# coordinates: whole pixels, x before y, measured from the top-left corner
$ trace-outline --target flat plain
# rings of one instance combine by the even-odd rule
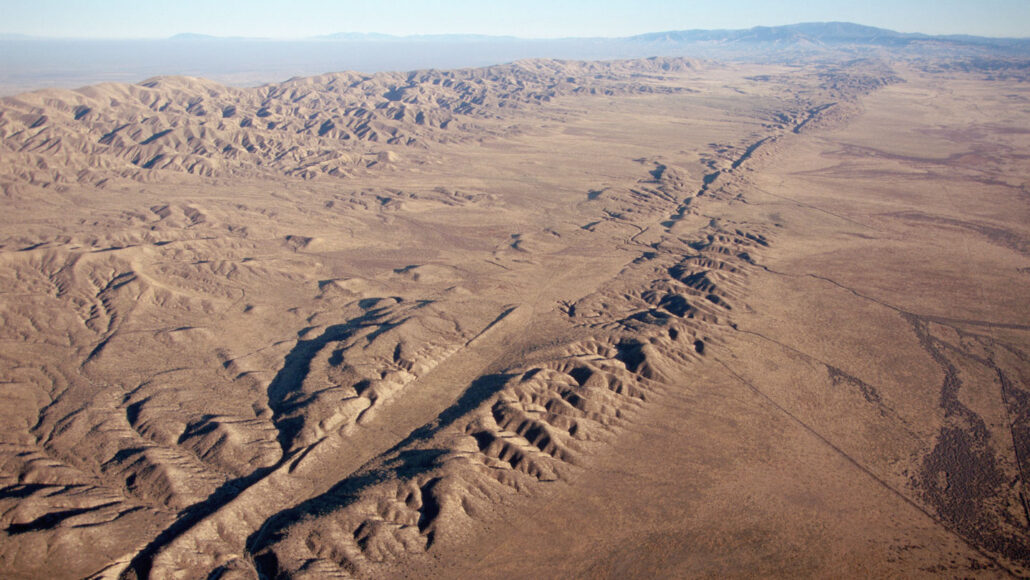
[[[183,578],[474,577],[989,577],[1030,575],[1030,300],[1030,84],[992,70],[942,68],[924,61],[863,60],[780,66],[657,58],[602,62],[531,60],[481,69],[374,74],[337,73],[242,90],[187,76],[28,93],[0,100],[2,216],[0,287],[0,562],[7,577]]]

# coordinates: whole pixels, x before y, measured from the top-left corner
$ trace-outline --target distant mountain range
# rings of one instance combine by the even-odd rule
[[[622,37],[571,37],[555,39],[531,39],[512,36],[497,36],[477,34],[438,34],[396,35],[380,33],[344,32],[309,37],[302,40],[364,42],[432,41],[445,42],[475,42],[508,41],[537,42],[590,40],[599,41],[659,42],[688,44],[697,43],[812,43],[828,45],[867,45],[895,47],[930,41],[964,44],[1010,46],[1030,43],[1030,38],[1000,38],[969,35],[932,35],[920,33],[904,33],[886,29],[846,22],[812,22],[780,26],[759,26],[747,29],[700,29],[665,31]],[[222,37],[186,33],[171,37],[177,40],[269,40],[258,38]]]
[[[748,29],[728,30],[693,30],[658,32],[632,36],[628,40],[642,42],[693,43],[773,43],[786,44],[809,43],[828,45],[862,45],[892,47],[903,47],[915,43],[936,42],[1006,47],[1019,46],[1030,46],[1030,38],[998,38],[967,35],[931,35],[919,33],[902,33],[891,30],[845,22],[828,22],[824,23],[808,23],[771,27],[760,26]]]
[[[920,33],[904,33],[886,29],[846,22],[813,22],[779,26],[759,26],[747,29],[708,30],[702,29],[664,31],[624,37],[601,37],[591,38],[573,37],[554,39],[531,39],[512,36],[497,36],[474,34],[441,34],[395,35],[381,33],[343,32],[281,42],[415,42],[466,43],[517,42],[530,44],[586,42],[675,45],[739,45],[760,44],[799,47],[826,47],[857,46],[898,48],[930,43],[958,46],[973,46],[1009,49],[1030,50],[1030,38],[1000,38],[969,35],[932,35]],[[170,40],[185,41],[273,41],[265,38],[221,37],[199,34],[185,33],[173,36]]]
[[[462,42],[514,41],[533,42],[575,41],[580,40],[683,43],[785,43],[858,44],[885,46],[905,46],[915,42],[937,41],[941,42],[1007,46],[1030,43],[1030,38],[1004,38],[969,35],[934,35],[919,33],[906,33],[847,22],[811,22],[779,26],[758,26],[746,29],[700,29],[663,31],[623,37],[574,37],[542,39],[476,34],[434,34],[400,35],[372,32],[340,32],[303,38],[277,39],[263,37],[219,36],[187,32],[174,35],[164,40],[189,41],[265,41],[288,42],[321,41],[371,42],[421,41]],[[0,40],[58,40],[58,38],[16,34],[0,33]],[[60,40],[85,40],[62,38]]]
[[[651,33],[619,38],[576,38],[536,39],[468,34],[439,34],[403,36],[375,33],[345,32],[293,40],[239,37],[223,37],[186,33],[163,39],[62,39],[0,34],[0,95],[47,87],[73,87],[105,81],[136,82],[157,75],[198,76],[237,86],[249,86],[293,77],[348,70],[367,73],[435,68],[444,69],[487,66],[528,58],[550,58],[570,60],[603,60],[659,56],[754,62],[803,62],[876,57],[996,61],[993,67],[1030,69],[1030,38],[993,38],[964,35],[934,35],[907,33],[843,22],[830,22],[731,30],[682,30]]]

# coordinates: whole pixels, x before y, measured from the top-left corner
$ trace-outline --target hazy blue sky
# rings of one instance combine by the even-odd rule
[[[585,0],[528,0],[497,2],[478,0],[381,0],[377,1],[323,0],[175,0],[167,3],[142,0],[0,0],[0,32],[63,37],[166,37],[183,31],[215,35],[295,38],[338,32],[376,32],[400,34],[472,33],[529,37],[622,36],[647,32],[700,28],[738,28],[816,21],[849,21],[907,32],[948,33],[1030,37],[1030,0],[647,0],[625,1]]]

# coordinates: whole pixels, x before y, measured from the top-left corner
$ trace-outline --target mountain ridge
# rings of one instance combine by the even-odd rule
[[[1006,46],[1022,43],[1030,47],[1030,38],[996,37],[956,34],[930,34],[915,32],[910,33],[847,22],[809,22],[780,26],[758,26],[746,29],[708,30],[701,29],[664,31],[631,36],[629,40],[640,41],[709,42],[713,41],[734,42],[770,42],[811,40],[827,44],[841,44],[848,43],[898,47],[921,41],[940,41],[959,44],[993,45]]]
[[[179,75],[203,77],[236,87],[256,86],[299,76],[312,76],[332,71],[351,70],[370,74],[378,72],[485,67],[531,58],[591,61],[664,57],[684,57],[726,61],[761,63],[775,62],[846,61],[858,58],[879,58],[888,50],[892,57],[919,63],[929,59],[945,61],[946,68],[968,59],[999,61],[993,68],[1030,70],[1030,39],[904,33],[845,22],[830,22],[731,30],[675,30],[615,38],[573,38],[539,39],[461,34],[440,34],[409,36],[345,32],[294,40],[211,36],[189,33],[162,39],[131,40],[12,38],[0,35],[0,95],[12,95],[46,87],[76,87],[111,81],[136,82],[158,75]]]
[[[91,40],[165,40],[188,41],[198,40],[251,41],[284,41],[289,42],[322,41],[371,42],[391,41],[513,41],[605,40],[612,41],[628,40],[635,41],[662,38],[676,38],[689,41],[723,39],[746,40],[761,40],[766,37],[802,37],[815,36],[822,39],[844,39],[863,40],[886,39],[911,41],[918,40],[943,40],[959,42],[993,42],[1030,41],[1030,37],[993,36],[959,33],[900,32],[896,30],[846,21],[810,21],[783,25],[759,25],[747,28],[706,28],[661,30],[637,34],[610,36],[597,35],[585,36],[546,37],[542,38],[458,32],[439,33],[397,34],[372,31],[344,31],[300,37],[274,37],[224,36],[186,31],[166,37],[114,38],[96,37]],[[0,40],[86,40],[78,37],[55,37],[16,33],[0,33]]]

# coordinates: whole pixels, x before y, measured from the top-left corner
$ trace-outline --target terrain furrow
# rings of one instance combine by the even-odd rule
[[[188,577],[197,569],[214,569],[242,555],[248,537],[261,529],[266,521],[285,506],[293,506],[324,492],[345,474],[353,472],[372,458],[392,447],[409,432],[440,414],[460,393],[461,386],[469,384],[488,364],[511,338],[530,321],[531,309],[524,306],[507,311],[507,315],[491,323],[477,339],[450,356],[445,365],[440,365],[409,385],[404,397],[397,399],[364,424],[348,432],[346,437],[331,433],[308,447],[293,451],[281,464],[175,537],[166,539],[162,546],[152,546],[133,561],[124,563],[125,569],[108,571],[109,578],[124,574],[162,578]]]

